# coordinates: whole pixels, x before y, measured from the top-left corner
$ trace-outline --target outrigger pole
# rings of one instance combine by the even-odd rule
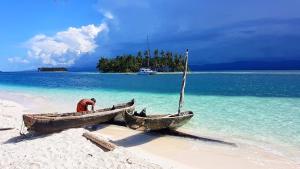
[[[178,114],[180,114],[182,106],[183,106],[184,100],[184,94],[186,81],[186,77],[188,64],[188,49],[186,49],[185,61],[184,62],[185,65],[182,79],[182,83],[180,95],[178,110]]]

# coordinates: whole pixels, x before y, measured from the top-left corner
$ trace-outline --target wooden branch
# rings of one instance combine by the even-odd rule
[[[83,136],[97,145],[101,148],[107,151],[112,151],[116,148],[118,147],[118,146],[110,142],[98,137],[94,134],[93,134],[90,132],[86,132],[82,134],[84,135]]]

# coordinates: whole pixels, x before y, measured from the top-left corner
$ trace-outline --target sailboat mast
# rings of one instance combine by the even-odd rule
[[[149,42],[148,33],[147,36],[147,54],[148,58],[147,63],[148,69],[150,66],[150,53]]]
[[[184,62],[185,65],[183,74],[182,81],[180,96],[178,110],[178,115],[181,111],[181,109],[183,105],[184,101],[184,95],[186,82],[186,78],[188,63],[188,49],[186,49],[185,61]]]

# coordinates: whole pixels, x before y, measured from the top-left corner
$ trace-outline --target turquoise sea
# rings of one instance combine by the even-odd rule
[[[185,99],[184,110],[192,110],[196,116],[183,128],[190,129],[201,134],[227,138],[261,146],[274,151],[296,157],[300,155],[300,72],[271,72],[205,72],[188,74]],[[67,105],[71,111],[75,110],[76,102],[81,98],[97,98],[97,107],[103,107],[135,98],[138,105],[137,109],[140,110],[146,106],[148,113],[175,113],[177,109],[179,96],[181,78],[181,74],[162,74],[151,76],[146,76],[130,74],[73,73],[71,72],[61,73],[13,72],[11,73],[0,73],[0,91],[21,92],[46,97],[50,101],[59,104]]]

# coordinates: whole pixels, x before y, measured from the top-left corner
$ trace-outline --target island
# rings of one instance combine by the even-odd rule
[[[39,69],[38,67],[38,72],[64,72],[68,71],[67,68],[61,67],[40,67]]]
[[[124,73],[133,72],[138,72],[140,68],[145,67],[146,67],[158,72],[180,72],[184,70],[184,53],[174,53],[174,52],[155,49],[153,53],[153,57],[151,57],[150,50],[145,50],[144,52],[140,51],[138,51],[136,55],[128,54],[119,55],[115,57],[110,58],[108,57],[100,57],[96,67],[100,72]]]

